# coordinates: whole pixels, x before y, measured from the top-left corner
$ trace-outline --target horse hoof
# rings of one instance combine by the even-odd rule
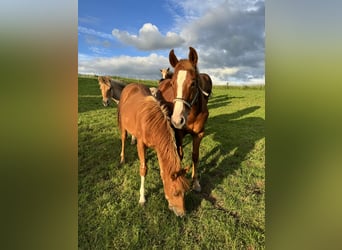
[[[139,200],[139,204],[140,206],[144,206],[145,204],[145,200]]]

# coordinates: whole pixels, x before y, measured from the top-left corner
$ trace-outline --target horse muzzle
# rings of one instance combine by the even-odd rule
[[[180,116],[172,116],[171,118],[171,122],[175,128],[180,129],[182,129],[185,125],[186,121],[184,116],[182,115]]]
[[[102,102],[104,107],[105,107],[109,106],[110,102],[109,100],[104,101],[104,99]]]
[[[169,205],[169,209],[173,211],[176,215],[177,216],[182,217],[186,214],[185,211],[185,210],[180,209],[174,206]]]

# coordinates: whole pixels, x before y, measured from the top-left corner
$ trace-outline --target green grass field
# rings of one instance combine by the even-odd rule
[[[113,103],[107,108],[103,107],[100,92],[96,78],[87,78],[79,77],[78,104],[78,239],[79,249],[265,249],[265,91],[263,87],[253,88],[222,87],[214,86],[212,95],[208,104],[210,114],[206,126],[206,134],[200,146],[200,163],[199,170],[202,193],[191,191],[185,197],[187,215],[181,218],[168,209],[168,205],[164,195],[156,153],[151,148],[147,152],[147,162],[149,169],[145,182],[146,204],[142,207],[138,205],[140,184],[139,167],[136,145],[126,144],[126,165],[119,166],[121,146],[120,135],[117,125],[117,106]],[[185,137],[183,166],[191,165],[191,136]],[[156,82],[144,81],[145,85],[156,86]]]

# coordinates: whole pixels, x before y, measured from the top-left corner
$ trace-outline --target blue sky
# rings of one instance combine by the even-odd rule
[[[78,37],[79,73],[105,75],[115,75],[143,79],[160,79],[159,69],[169,67],[168,56],[170,50],[174,49],[178,58],[187,58],[190,45],[197,50],[199,57],[199,71],[208,73],[213,79],[214,84],[223,84],[227,82],[239,84],[265,83],[264,47],[265,29],[264,25],[265,13],[264,1],[254,0],[209,0],[205,1],[191,0],[150,0],[146,1],[120,0],[111,1],[107,0],[89,1],[79,0],[78,5]]]

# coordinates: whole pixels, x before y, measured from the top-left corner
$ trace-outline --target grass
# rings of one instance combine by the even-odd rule
[[[208,105],[210,114],[206,126],[206,134],[200,146],[200,165],[199,170],[202,193],[191,191],[185,195],[187,214],[184,218],[177,217],[169,210],[163,191],[156,154],[151,148],[147,152],[149,170],[145,183],[147,203],[144,207],[138,206],[140,181],[139,170],[139,162],[135,145],[126,144],[126,165],[119,166],[121,145],[120,136],[117,126],[116,104],[104,108],[101,103],[101,96],[96,78],[79,77],[78,136],[78,163],[79,249],[265,249],[265,118],[264,87],[253,88],[221,87],[215,86]],[[188,135],[184,140],[185,148],[184,166],[191,164],[191,139]],[[155,86],[157,81],[143,81],[150,86]],[[131,79],[121,79],[127,82]]]

